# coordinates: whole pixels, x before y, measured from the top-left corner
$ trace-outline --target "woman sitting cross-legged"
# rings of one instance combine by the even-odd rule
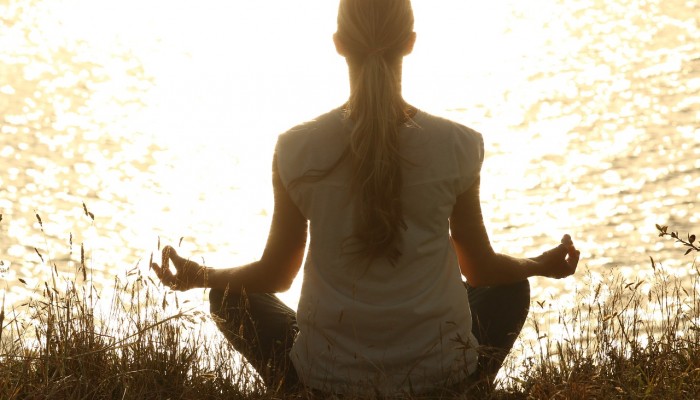
[[[555,248],[535,258],[516,258],[494,252],[484,226],[479,197],[480,171],[484,156],[483,136],[467,126],[431,115],[408,104],[401,95],[402,60],[414,47],[413,14],[409,0],[341,0],[334,42],[338,53],[347,60],[351,93],[348,102],[279,136],[273,162],[274,212],[267,244],[260,260],[244,266],[225,268],[207,268],[178,255],[172,247],[164,247],[162,263],[151,265],[163,283],[177,289],[210,288],[210,308],[223,334],[257,371],[271,389],[289,391],[307,389],[313,392],[362,396],[413,394],[449,390],[460,392],[490,386],[526,320],[530,301],[528,277],[537,276],[561,278],[574,274],[580,255],[567,234]],[[304,259],[303,284],[296,312],[282,303],[273,293],[288,290]]]

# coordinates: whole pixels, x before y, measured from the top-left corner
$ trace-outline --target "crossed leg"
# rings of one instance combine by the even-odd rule
[[[296,371],[291,363],[289,352],[297,332],[296,313],[277,298],[274,294],[264,293],[245,294],[227,293],[223,290],[212,289],[209,295],[211,312],[214,316],[218,327],[226,338],[258,373],[267,387],[284,392],[298,388],[299,381]]]
[[[227,293],[222,290],[211,289],[209,297],[211,313],[216,316],[217,325],[227,339],[246,359],[255,369],[268,387],[286,392],[299,389],[299,378],[290,360],[289,353],[298,330],[295,311],[288,307],[272,293],[248,294]],[[491,390],[497,373],[519,334],[529,311],[530,297],[530,283],[526,280],[510,285],[474,288],[466,284],[472,314],[473,332],[479,343],[481,350],[476,378],[481,384],[480,390]]]
[[[522,328],[529,312],[530,298],[530,284],[525,280],[514,284],[488,287],[475,288],[465,284],[468,292],[473,324],[472,331],[479,343],[481,349],[477,373],[477,379],[487,386],[483,389],[491,390],[496,376],[505,358],[510,351]]]

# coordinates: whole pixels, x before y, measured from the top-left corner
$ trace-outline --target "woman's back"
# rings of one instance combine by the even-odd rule
[[[342,163],[323,179],[301,180],[309,171],[323,171],[339,159],[347,145],[353,122],[344,117],[342,109],[336,109],[313,121],[295,128],[280,136],[276,152],[278,170],[282,181],[292,200],[310,222],[310,243],[304,268],[304,281],[297,316],[300,331],[290,356],[303,382],[312,387],[340,392],[358,389],[357,384],[364,384],[390,392],[400,389],[434,387],[437,382],[462,380],[477,367],[475,349],[464,351],[465,347],[476,345],[471,334],[471,316],[456,257],[450,243],[448,220],[457,196],[465,191],[477,178],[483,158],[483,142],[480,134],[463,126],[419,111],[411,121],[399,130],[402,180],[401,205],[406,228],[402,233],[399,249],[402,254],[394,264],[384,257],[367,264],[352,251],[351,239],[355,223],[353,206],[357,196],[351,192],[349,163]]]

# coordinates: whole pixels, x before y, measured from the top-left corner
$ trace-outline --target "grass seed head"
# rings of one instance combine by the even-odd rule
[[[43,257],[37,248],[36,247],[34,248],[36,253],[40,258],[43,264],[44,261]]]
[[[2,305],[0,308],[0,343],[2,343],[3,325],[5,317],[4,306],[5,308],[5,294],[3,291],[3,296]]]

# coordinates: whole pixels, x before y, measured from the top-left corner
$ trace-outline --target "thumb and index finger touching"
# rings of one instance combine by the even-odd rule
[[[569,234],[565,234],[562,238],[561,243],[566,248],[567,252],[570,257],[577,257],[577,259],[580,255],[580,251],[576,249],[576,248],[573,243],[573,241],[570,235]]]
[[[567,254],[571,256],[576,250],[571,237],[569,234],[565,234],[562,238],[560,244],[550,250],[546,251],[545,250],[545,254],[555,254],[564,258]]]
[[[569,234],[565,234],[561,239],[561,243],[559,247],[562,248],[568,258],[566,259],[567,263],[570,267],[573,267],[575,272],[577,265],[580,258],[580,251],[574,246],[572,238]]]
[[[566,234],[562,238],[559,245],[545,252],[538,258],[548,266],[544,276],[547,276],[559,279],[574,274],[576,270],[580,256],[580,252],[575,247],[572,239],[570,235]]]
[[[185,264],[186,260],[179,256],[172,246],[166,246],[162,249],[161,256],[161,263],[160,265],[156,262],[151,261],[150,266],[156,273],[159,279],[165,284],[170,285],[176,280],[175,276],[170,269],[170,261],[172,261],[176,270],[178,270]]]

